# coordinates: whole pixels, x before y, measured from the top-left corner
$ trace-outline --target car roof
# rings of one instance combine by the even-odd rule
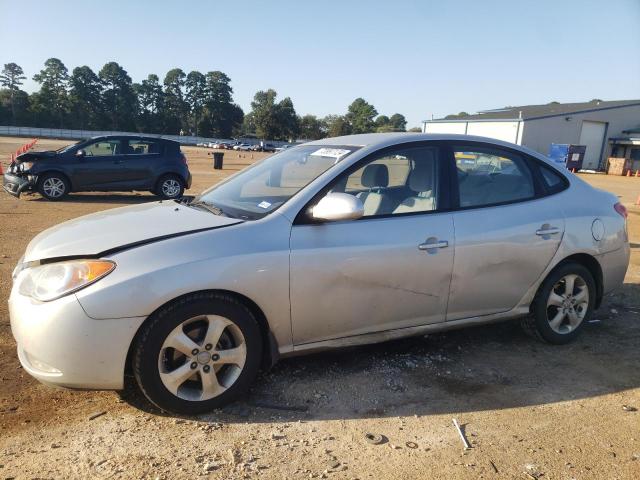
[[[336,137],[326,138],[305,143],[304,145],[352,146],[362,147],[368,151],[403,143],[422,141],[446,141],[469,142],[481,142],[518,150],[542,160],[549,164],[554,165],[547,157],[529,148],[493,138],[469,135],[453,134],[441,134],[405,132],[391,132],[387,133],[376,133],[360,134]]]
[[[100,135],[91,137],[85,140],[92,140],[106,138],[129,138],[160,141],[169,142],[179,144],[177,141],[170,139],[160,137],[150,136],[143,134],[138,135],[134,134],[113,134],[111,135]]]

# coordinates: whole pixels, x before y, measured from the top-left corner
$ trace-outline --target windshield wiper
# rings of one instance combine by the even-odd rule
[[[196,202],[192,202],[187,205],[198,208],[198,207],[202,208],[216,215],[222,216],[226,216],[232,218],[232,216],[224,211],[218,207],[203,201],[198,201]]]

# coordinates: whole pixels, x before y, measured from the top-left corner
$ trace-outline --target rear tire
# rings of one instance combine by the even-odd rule
[[[168,174],[161,177],[157,183],[156,194],[163,199],[176,199],[182,197],[184,192],[184,182],[178,175],[172,174]]]
[[[67,196],[70,190],[70,184],[66,177],[62,174],[56,173],[46,173],[38,178],[37,188],[38,192],[45,198],[50,201],[58,201]]]
[[[161,309],[152,315],[143,327],[134,347],[133,372],[138,385],[148,400],[164,411],[189,415],[204,413],[223,406],[233,401],[246,392],[257,375],[262,359],[263,349],[260,328],[251,310],[231,296],[210,292],[189,295]]]
[[[588,269],[580,264],[571,262],[562,265],[551,272],[542,284],[531,306],[531,316],[522,320],[523,329],[531,335],[545,342],[558,345],[568,343],[575,339],[591,316],[594,309],[596,298],[596,286],[593,277]]]

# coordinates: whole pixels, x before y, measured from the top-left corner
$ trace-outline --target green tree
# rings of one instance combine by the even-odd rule
[[[219,71],[210,71],[205,75],[206,81],[204,108],[203,118],[200,123],[200,129],[202,135],[209,135],[222,138],[230,138],[235,132],[240,130],[243,122],[244,113],[240,107],[233,103],[233,91],[230,85],[231,80],[227,75]]]
[[[206,78],[201,72],[195,71],[191,71],[186,78],[185,85],[186,93],[185,97],[188,109],[191,115],[191,124],[196,135],[199,135],[198,128],[203,111],[206,98],[206,91],[207,87]]]
[[[162,133],[163,120],[162,116],[164,109],[164,94],[158,76],[154,74],[149,74],[148,77],[139,84],[134,84],[133,88],[137,96],[139,107],[137,123],[139,131],[153,133]]]
[[[67,89],[69,77],[67,68],[58,58],[49,58],[45,63],[45,68],[33,77],[35,81],[41,84],[36,103],[39,115],[45,118],[47,123],[53,126],[54,119],[57,119],[57,127],[63,128],[68,106],[68,102]]]
[[[319,119],[315,116],[309,114],[299,118],[299,127],[300,131],[299,134],[301,139],[316,140],[326,137],[327,133],[327,124],[321,119]]]
[[[405,117],[402,114],[396,113],[389,118],[389,123],[393,128],[396,131],[405,131],[407,122]]]
[[[323,120],[326,126],[327,130],[327,137],[334,137],[348,135],[352,134],[351,125],[345,116],[333,115],[327,115]]]
[[[418,133],[422,133],[422,128],[418,127],[413,127],[409,129],[408,132]]]
[[[20,87],[26,78],[23,69],[15,63],[4,64],[4,68],[0,73],[0,84],[8,89],[10,102],[11,114],[11,119],[12,125],[16,125],[16,114],[15,101],[16,93],[20,91]]]
[[[374,106],[370,104],[361,98],[358,98],[349,105],[346,117],[351,126],[351,130],[353,134],[374,132],[375,127],[374,119],[378,113]]]
[[[126,71],[117,62],[109,62],[103,66],[98,75],[103,85],[102,101],[109,120],[109,128],[114,130],[129,131],[136,130],[135,120],[138,109],[137,97],[133,89],[132,80]]]
[[[251,104],[252,108],[252,121],[255,126],[255,132],[258,137],[271,140],[292,140],[297,136],[299,129],[298,120],[293,103],[289,97],[284,98],[281,102],[276,103],[277,92],[271,88],[265,91],[259,91],[255,94],[254,99]]]
[[[286,97],[277,104],[276,105],[276,117],[279,130],[279,139],[293,141],[297,138],[300,129],[297,115],[292,101],[290,97]]]
[[[71,125],[73,128],[86,129],[96,129],[101,128],[103,124],[102,93],[102,86],[99,78],[89,66],[75,67],[69,80],[69,101],[71,117]]]
[[[165,101],[164,106],[165,128],[165,132],[169,133],[176,134],[186,126],[186,113],[188,109],[187,105],[184,99],[184,89],[186,76],[183,70],[175,68],[166,73],[164,80],[164,89]]]
[[[463,118],[469,116],[469,113],[463,111],[456,114],[451,114],[444,117],[444,119],[458,119]]]
[[[29,109],[30,111],[30,99],[28,94],[22,90],[13,91],[8,89],[0,89],[0,125],[26,126],[30,124]]]

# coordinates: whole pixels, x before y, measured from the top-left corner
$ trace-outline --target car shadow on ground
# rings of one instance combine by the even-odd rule
[[[272,369],[259,375],[252,390],[244,399],[217,411],[197,417],[201,421],[234,423],[386,417],[439,414],[533,406],[592,397],[639,387],[638,365],[640,361],[640,287],[635,284],[625,284],[624,288],[608,299],[585,326],[581,336],[570,345],[554,346],[541,343],[524,334],[517,321],[491,325],[362,347],[282,360]],[[148,403],[130,381],[129,387],[121,394],[126,402],[149,413],[165,415]]]
[[[95,203],[100,204],[136,204],[148,202],[159,201],[161,198],[150,193],[134,192],[128,193],[71,193],[63,199],[57,202],[51,203],[70,204],[76,203],[91,204]],[[50,201],[37,194],[33,194],[28,197],[28,201],[41,202],[48,202]]]

